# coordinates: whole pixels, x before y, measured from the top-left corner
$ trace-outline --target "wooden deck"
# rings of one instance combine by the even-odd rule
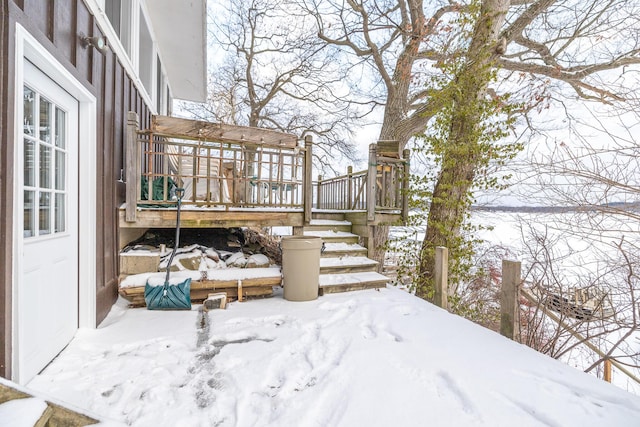
[[[310,136],[300,139],[293,135],[270,130],[226,125],[155,115],[149,129],[139,129],[137,116],[130,112],[127,127],[127,144],[126,203],[119,209],[120,247],[152,228],[172,228],[176,226],[176,187],[185,188],[180,226],[187,228],[209,228],[291,226],[297,234],[315,218],[340,216],[351,222],[353,232],[367,240],[373,228],[381,224],[398,224],[408,215],[408,149],[399,155],[397,147],[387,141],[380,148],[375,144],[370,144],[368,170],[354,172],[350,167],[345,175],[313,181],[312,160],[313,141]]]
[[[386,286],[391,279],[377,272],[378,262],[367,257],[368,251],[366,246],[360,245],[362,238],[351,232],[354,226],[351,222],[345,219],[346,213],[335,214],[322,213],[323,219],[313,221],[301,229],[303,236],[321,237],[327,246],[321,254],[319,276],[319,295],[330,293],[377,289]],[[213,293],[225,293],[227,301],[269,297],[273,295],[275,287],[281,286],[283,281],[280,268],[273,267],[261,268],[238,268],[233,266],[227,269],[217,269],[209,270],[203,275],[201,271],[185,270],[174,272],[173,280],[182,280],[191,277],[191,302],[199,303]],[[124,277],[119,290],[120,295],[130,302],[132,306],[141,307],[145,305],[143,282],[151,280],[155,281],[164,280],[164,272],[159,272],[149,275],[149,271],[157,271],[161,257],[152,257],[147,254],[135,255],[136,262],[127,261],[127,266],[121,270],[132,274]],[[130,257],[130,255],[121,255],[121,259]]]
[[[182,227],[292,226],[299,227],[310,223],[314,215],[323,212],[351,212],[365,215],[367,224],[373,226],[386,221],[397,222],[408,214],[408,151],[403,152],[404,160],[384,143],[384,151],[378,154],[376,144],[371,144],[369,151],[369,168],[355,173],[350,167],[346,175],[313,181],[312,164],[313,141],[309,135],[302,140],[293,135],[270,130],[226,125],[155,115],[150,129],[139,129],[137,115],[129,113],[127,124],[127,145],[126,202],[120,211],[120,228],[158,228],[175,227],[175,188],[184,188]]]
[[[181,211],[180,227],[193,228],[211,228],[289,226],[297,227],[304,225],[304,214],[302,210],[295,211],[291,210],[274,211],[270,210],[262,210],[258,208],[249,210],[224,210],[213,208],[204,208],[195,210],[186,209]],[[126,208],[122,207],[119,212],[120,228],[174,228],[176,224],[176,211],[175,207],[167,208],[141,208],[137,210],[135,223],[126,221]]]

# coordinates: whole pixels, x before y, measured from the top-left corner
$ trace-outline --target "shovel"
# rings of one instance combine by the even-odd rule
[[[169,284],[171,266],[179,245],[181,200],[184,194],[184,188],[177,188],[176,193],[178,198],[177,203],[177,211],[176,234],[175,243],[167,265],[166,278],[163,286],[151,286],[148,281],[145,285],[144,297],[146,304],[148,310],[191,310],[191,304],[190,291],[191,277],[182,282],[177,284]]]

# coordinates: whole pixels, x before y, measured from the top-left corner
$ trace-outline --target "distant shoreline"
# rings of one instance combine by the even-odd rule
[[[598,211],[612,210],[635,211],[640,210],[640,202],[635,202],[633,203],[614,203],[598,205],[572,206],[513,206],[499,205],[495,206],[481,205],[473,205],[470,210],[474,211],[501,212],[526,213],[560,213]]]

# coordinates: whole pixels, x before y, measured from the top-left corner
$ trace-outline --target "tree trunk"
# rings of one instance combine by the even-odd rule
[[[426,234],[422,244],[418,280],[416,284],[416,295],[424,299],[431,299],[433,294],[433,287],[435,260],[435,247],[440,246],[450,248],[452,255],[449,260],[454,263],[459,251],[454,250],[459,246],[460,229],[469,205],[468,200],[468,193],[475,177],[475,164],[470,161],[460,161],[455,156],[448,152],[434,190],[427,220]],[[471,158],[474,146],[470,143],[461,145],[460,150],[468,149]]]
[[[473,136],[480,116],[477,110],[474,115],[473,107],[484,94],[490,79],[490,67],[492,62],[498,55],[496,51],[497,39],[510,4],[510,0],[483,0],[479,17],[473,33],[467,57],[467,65],[459,75],[457,81],[452,82],[454,108],[446,151],[443,157],[442,169],[436,184],[430,210],[419,269],[424,282],[418,285],[418,296],[427,297],[432,279],[431,274],[435,261],[432,253],[436,245],[445,246],[459,236],[461,225],[468,207],[467,195],[475,179],[477,138]],[[403,85],[395,87],[388,87],[387,102],[379,140],[394,139],[399,141],[400,151],[404,148],[412,136],[417,132],[417,128],[427,123],[429,119],[428,114],[419,115],[412,120],[404,118],[407,94]],[[375,227],[373,242],[377,242],[374,258],[382,269],[385,252],[384,246],[379,243],[388,239],[388,227]],[[406,51],[407,57],[400,57],[393,77],[394,81],[410,82],[412,62],[408,60],[410,52]],[[452,259],[455,260],[455,252],[452,251]]]
[[[422,246],[419,269],[419,283],[416,283],[416,295],[429,300],[433,294],[433,287],[435,260],[435,246],[447,246],[451,252],[450,261],[455,263],[459,255],[461,227],[470,204],[469,194],[473,186],[477,168],[483,154],[480,150],[478,128],[482,120],[480,104],[491,78],[491,66],[497,55],[496,48],[498,36],[506,15],[510,2],[506,0],[484,0],[482,4],[480,14],[475,26],[465,65],[452,83],[452,109],[449,133],[442,158],[441,170],[435,186],[428,215],[426,231]]]

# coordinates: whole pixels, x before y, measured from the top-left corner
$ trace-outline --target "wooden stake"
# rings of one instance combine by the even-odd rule
[[[434,303],[438,306],[448,311],[448,249],[445,247],[435,247],[435,269],[434,273],[435,281],[435,288]]]
[[[612,379],[612,367],[611,360],[609,359],[605,359],[604,362],[604,380],[610,383],[611,383]]]
[[[519,291],[521,280],[521,263],[517,261],[502,260],[502,286],[500,298],[501,317],[500,322],[500,333],[504,336],[513,340],[518,340],[519,330]]]
[[[243,295],[242,284],[242,280],[238,280],[238,284],[237,288],[238,294],[238,300],[239,302],[243,302]]]

